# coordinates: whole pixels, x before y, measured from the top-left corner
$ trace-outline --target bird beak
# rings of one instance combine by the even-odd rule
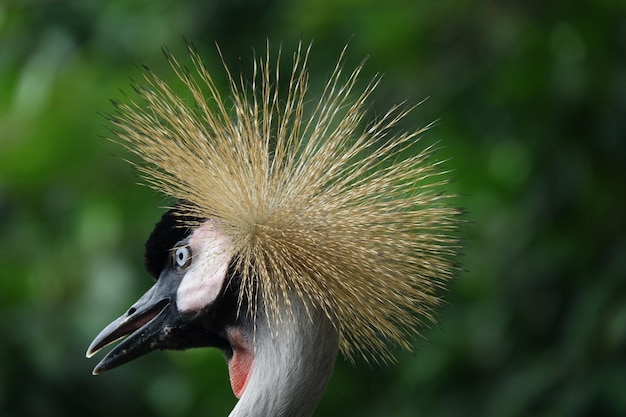
[[[105,347],[114,342],[125,337],[126,339],[105,356],[92,371],[96,375],[126,363],[158,348],[164,348],[171,329],[180,319],[180,314],[173,303],[170,290],[158,282],[147,292],[123,315],[108,325],[100,332],[89,346],[86,355],[89,358]]]

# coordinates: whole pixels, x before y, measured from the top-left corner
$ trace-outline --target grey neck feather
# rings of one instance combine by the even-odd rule
[[[318,310],[310,312],[310,318],[303,306],[295,297],[292,301],[295,320],[285,320],[281,323],[272,324],[270,331],[267,319],[264,315],[257,316],[256,346],[255,357],[252,372],[243,395],[231,413],[229,417],[307,417],[312,415],[333,371],[338,349],[338,332],[324,313]],[[252,336],[252,323],[246,327]]]

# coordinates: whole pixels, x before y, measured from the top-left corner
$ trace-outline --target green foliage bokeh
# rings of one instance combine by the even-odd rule
[[[108,98],[123,99],[144,63],[166,78],[172,76],[160,51],[164,45],[178,55],[184,54],[184,37],[196,45],[219,80],[224,77],[214,43],[218,43],[229,65],[247,68],[254,51],[264,51],[266,42],[290,52],[301,39],[314,42],[311,69],[313,87],[325,81],[343,46],[349,42],[346,67],[352,68],[367,56],[363,80],[384,72],[383,82],[373,96],[372,114],[383,112],[397,102],[421,103],[405,122],[408,129],[439,121],[424,137],[424,146],[437,143],[455,178],[450,191],[464,195],[458,202],[466,207],[464,271],[451,285],[437,327],[423,331],[427,341],[416,341],[416,355],[400,354],[398,364],[389,367],[351,366],[340,360],[316,416],[427,416],[431,417],[626,416],[626,5],[623,1],[475,1],[393,0],[149,1],[130,0],[96,1],[9,0],[0,2],[0,413],[1,417],[89,415],[226,416],[234,403],[223,358],[215,349],[154,353],[99,377],[89,375],[96,361],[83,358],[88,343],[104,325],[122,313],[151,284],[142,266],[143,243],[167,202],[162,196],[138,184],[138,174],[122,159],[130,157],[121,147],[101,138],[107,135],[105,119],[97,113],[112,111]]]

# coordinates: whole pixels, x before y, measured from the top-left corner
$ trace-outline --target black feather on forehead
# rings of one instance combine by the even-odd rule
[[[170,251],[176,244],[187,237],[191,233],[191,229],[187,225],[199,222],[199,219],[181,215],[178,208],[179,204],[166,212],[156,224],[145,244],[145,266],[148,273],[157,280],[170,258]]]

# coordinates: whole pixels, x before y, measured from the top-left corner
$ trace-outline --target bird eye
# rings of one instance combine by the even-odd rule
[[[179,270],[187,269],[190,265],[192,260],[191,251],[188,246],[182,246],[175,249],[173,254],[174,260],[174,266]]]

